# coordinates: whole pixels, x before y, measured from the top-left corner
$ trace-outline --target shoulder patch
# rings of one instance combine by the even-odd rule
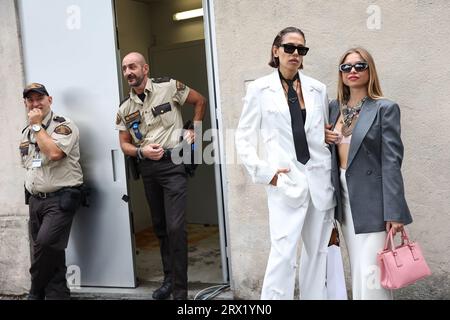
[[[153,79],[152,77],[152,82],[157,83],[161,83],[168,82],[172,79],[169,77],[158,77],[160,78],[155,78]]]
[[[186,87],[187,86],[183,83],[177,80],[176,83],[177,90],[180,91],[184,90]]]
[[[68,126],[64,125],[60,125],[56,127],[54,131],[55,133],[63,135],[69,135],[73,132],[72,131]]]
[[[121,117],[120,117],[119,113],[117,113],[116,118],[116,125],[119,125],[121,121]]]
[[[119,107],[130,98],[130,95],[127,96],[120,102]]]
[[[67,120],[63,117],[59,116],[56,116],[52,119],[55,121],[61,123],[66,121]]]
[[[26,142],[22,142],[19,147],[20,152],[22,156],[24,156],[28,155],[29,151],[29,147],[30,143],[29,141],[24,141]]]

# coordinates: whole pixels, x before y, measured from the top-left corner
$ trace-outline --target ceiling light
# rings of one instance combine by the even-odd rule
[[[192,10],[175,13],[173,16],[173,20],[176,21],[194,18],[203,16],[203,8],[199,8],[199,9]]]

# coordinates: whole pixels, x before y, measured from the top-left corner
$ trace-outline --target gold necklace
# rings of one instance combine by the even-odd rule
[[[289,85],[285,79],[283,79],[287,86],[287,90],[284,85],[282,85],[283,89],[284,92],[287,100],[292,103],[296,101],[296,100],[295,100],[291,101],[288,96]],[[296,89],[295,90],[297,97],[296,99],[298,100],[299,93],[300,91],[300,96],[301,94],[301,90],[299,91],[300,86],[300,80],[296,78],[297,82],[294,89]],[[299,101],[300,103],[300,100]]]

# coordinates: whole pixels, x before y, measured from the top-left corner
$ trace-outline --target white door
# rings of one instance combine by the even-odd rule
[[[118,141],[118,133],[115,129],[115,116],[120,102],[118,66],[115,33],[115,24],[112,0],[18,0],[21,25],[26,81],[44,83],[53,99],[53,112],[73,119],[79,128],[82,165],[85,182],[92,190],[90,207],[80,209],[75,217],[67,252],[68,278],[70,284],[76,284],[77,279],[81,280],[81,286],[135,287],[134,242],[128,204],[121,199],[127,192],[127,185],[124,160]]]

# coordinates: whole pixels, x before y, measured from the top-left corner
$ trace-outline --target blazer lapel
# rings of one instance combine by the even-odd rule
[[[329,108],[330,112],[329,119],[329,124],[332,124],[333,128],[335,127],[340,114],[339,104],[337,100],[333,100],[330,104]]]
[[[278,108],[281,114],[289,124],[290,126],[291,124],[291,120],[289,108],[283,87],[282,86],[278,71],[274,71],[276,72],[273,72],[270,78],[269,84],[269,88],[272,90],[273,94],[273,99],[274,103]]]
[[[302,93],[306,110],[306,118],[304,127],[306,132],[309,128],[311,124],[312,120],[311,118],[313,113],[313,107],[315,106],[314,91],[315,90],[311,85],[307,78],[300,72],[299,72],[301,84]]]
[[[377,114],[378,106],[373,99],[368,98],[368,100],[364,104],[359,115],[357,122],[353,131],[350,145],[348,161],[347,162],[347,168],[349,168],[356,154],[359,149],[364,138],[371,126]]]

